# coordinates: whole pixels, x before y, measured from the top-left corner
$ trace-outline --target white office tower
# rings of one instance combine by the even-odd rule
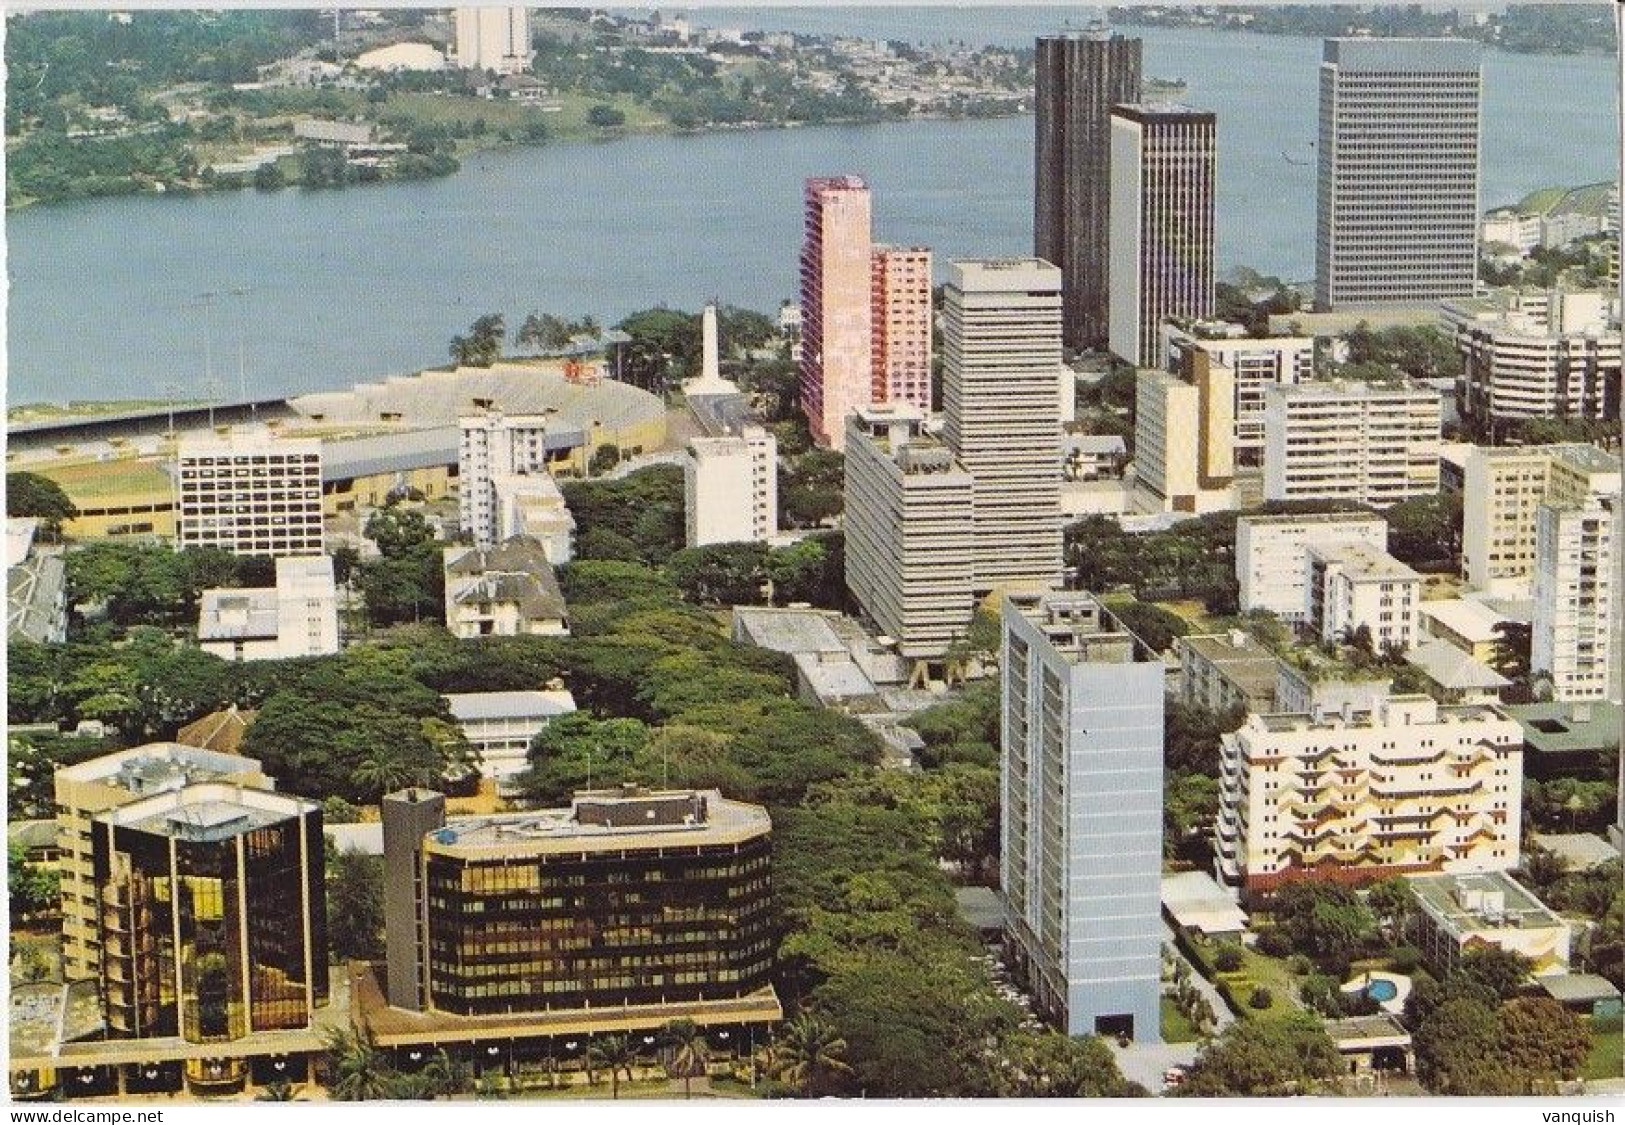
[[[777,531],[777,474],[776,437],[760,426],[746,425],[738,436],[698,437],[691,440],[683,463],[685,492],[686,546],[693,547],[732,542],[765,541]]]
[[[1431,302],[1473,295],[1477,278],[1479,217],[1480,47],[1463,39],[1327,39],[1320,71],[1315,309],[1323,312]]]
[[[972,479],[944,444],[926,431],[924,416],[913,404],[897,402],[861,406],[847,418],[845,471],[845,578],[849,590],[878,629],[895,641],[899,655],[919,667],[943,659],[953,642],[965,636],[973,611],[975,532],[969,515],[973,494]]]
[[[1243,613],[1264,609],[1290,623],[1302,623],[1308,619],[1307,551],[1310,547],[1357,543],[1379,552],[1386,552],[1388,526],[1381,517],[1370,513],[1314,513],[1244,516],[1237,520],[1235,565],[1239,588],[1239,606]]]
[[[1061,444],[1062,306],[1060,269],[1038,259],[964,260],[952,263],[944,293],[945,330],[944,439],[956,459],[974,479],[975,581],[979,592],[1014,585],[1045,588],[1058,584],[1061,570]]]
[[[235,554],[283,557],[318,555],[323,552],[321,446],[319,439],[280,439],[264,428],[235,431],[226,436],[183,437],[178,443],[176,473],[176,548],[221,547]]]
[[[1309,546],[1306,551],[1307,624],[1318,640],[1337,643],[1349,640],[1362,628],[1368,632],[1373,652],[1395,651],[1403,653],[1416,646],[1422,585],[1421,575],[1385,552],[1357,542]]]
[[[1410,383],[1388,385],[1338,381],[1269,387],[1265,393],[1264,500],[1344,499],[1383,508],[1410,498],[1438,493],[1441,434],[1441,404],[1438,392]]]
[[[1134,506],[1144,513],[1178,512],[1202,514],[1235,508],[1234,477],[1235,473],[1232,412],[1234,399],[1228,369],[1196,363],[1198,382],[1189,382],[1161,370],[1141,369],[1136,382]]]
[[[1012,968],[1024,981],[1038,1011],[1068,1035],[1127,1036],[1142,1043],[1159,1043],[1163,791],[1164,671],[1161,661],[1145,653],[1089,593],[1009,594],[1002,606],[1001,809],[1001,879]]]
[[[459,473],[459,505],[461,530],[473,536],[476,546],[487,548],[502,540],[498,484],[511,485],[508,478],[547,474],[547,418],[543,415],[507,415],[493,409],[460,418]]]
[[[1621,490],[1621,463],[1618,456],[1584,443],[1525,447],[1470,447],[1465,460],[1463,475],[1463,572],[1473,589],[1503,597],[1529,597],[1536,561],[1536,516],[1540,503],[1585,506],[1590,499],[1618,495]]]
[[[500,74],[518,74],[528,69],[532,57],[528,9],[523,7],[461,7],[454,11],[457,65],[462,69],[490,71]]]
[[[1615,553],[1618,548],[1616,517],[1620,501],[1617,494],[1605,500],[1593,498],[1581,503],[1541,503],[1538,509],[1530,670],[1536,677],[1549,676],[1554,700],[1621,700],[1619,653],[1621,619]]]
[[[699,376],[686,381],[683,386],[684,394],[690,396],[719,395],[736,395],[740,393],[738,386],[720,376],[720,370],[717,310],[714,303],[707,303],[702,313],[702,368]]]
[[[1263,463],[1265,392],[1272,385],[1293,385],[1311,380],[1314,373],[1314,341],[1312,337],[1282,337],[1259,339],[1248,337],[1240,325],[1189,322],[1163,326],[1163,346],[1167,369],[1193,382],[1197,364],[1204,362],[1227,373],[1234,396],[1234,453],[1237,466],[1258,467]]]

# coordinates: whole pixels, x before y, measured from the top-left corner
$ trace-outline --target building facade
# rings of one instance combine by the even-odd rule
[[[1463,417],[1492,430],[1496,424],[1514,419],[1559,418],[1618,421],[1620,414],[1621,374],[1621,334],[1613,300],[1601,291],[1551,291],[1532,293],[1517,291],[1478,300],[1446,304],[1443,318],[1463,358],[1463,371],[1458,383],[1458,407]]]
[[[1427,966],[1441,981],[1457,967],[1463,954],[1475,949],[1494,947],[1517,953],[1530,960],[1534,977],[1568,973],[1572,932],[1570,925],[1504,871],[1477,874],[1413,876],[1408,880],[1418,907],[1415,923],[1418,947]]]
[[[340,650],[337,593],[331,555],[276,559],[274,588],[227,588],[206,590],[202,592],[197,642],[202,650],[230,661],[291,658],[334,654]]]
[[[510,795],[518,791],[517,779],[530,765],[529,752],[532,743],[554,718],[576,711],[575,699],[569,691],[556,687],[547,690],[449,693],[444,696],[454,720],[478,758],[481,775],[494,781],[500,795]]]
[[[1048,588],[1059,580],[1061,566],[1060,478],[1061,474],[1062,274],[1055,266],[1032,259],[954,261],[944,291],[944,440],[973,480],[976,589],[984,591],[1015,584]]]
[[[1275,710],[1280,663],[1268,648],[1243,630],[1231,630],[1227,633],[1190,635],[1177,638],[1174,646],[1180,657],[1180,697],[1184,703],[1220,713],[1239,709],[1267,714]]]
[[[504,506],[498,492],[521,484],[514,479],[548,474],[547,421],[546,415],[509,415],[491,408],[479,413],[460,417],[458,467],[460,524],[463,531],[473,537],[476,546],[488,548],[499,541]]]
[[[1140,369],[1136,381],[1134,506],[1143,511],[1200,513],[1227,510],[1235,506],[1234,481],[1235,473],[1232,412],[1234,398],[1228,370],[1199,361],[1195,364],[1197,381],[1191,382],[1160,370]]]
[[[1165,324],[1163,332],[1167,369],[1194,383],[1197,379],[1197,365],[1203,362],[1226,371],[1234,392],[1234,445],[1236,465],[1257,468],[1262,464],[1264,441],[1265,388],[1274,385],[1295,385],[1313,379],[1315,350],[1313,337],[1252,338],[1239,331],[1234,335],[1209,332],[1210,325],[1200,323],[1183,325]]]
[[[1591,445],[1568,444],[1530,447],[1470,448],[1464,469],[1462,558],[1464,577],[1474,589],[1503,596],[1527,597],[1531,591],[1536,557],[1536,521],[1539,506],[1545,501],[1560,505],[1584,504],[1593,499],[1621,493],[1621,463],[1618,456]]]
[[[1363,628],[1368,633],[1373,652],[1407,651],[1416,646],[1419,628],[1418,616],[1422,587],[1421,575],[1384,552],[1359,543],[1309,545],[1306,550],[1307,629],[1321,642],[1343,643]]]
[[[1108,334],[1111,107],[1140,101],[1142,88],[1142,41],[1086,32],[1040,37],[1036,43],[1034,256],[1058,266],[1064,278],[1064,336],[1067,347],[1081,351],[1105,346]]]
[[[219,547],[238,555],[284,557],[318,555],[323,553],[321,441],[316,439],[279,439],[264,431],[242,431],[225,436],[185,437],[177,443],[176,476],[176,548]]]
[[[1340,311],[1471,297],[1475,291],[1478,257],[1480,109],[1481,72],[1478,45],[1462,40],[1369,38],[1325,40],[1320,75],[1315,310]]]
[[[1241,728],[1222,737],[1220,795],[1215,844],[1217,876],[1246,895],[1267,893],[1288,881],[1307,878],[1351,882],[1413,872],[1467,873],[1506,870],[1519,864],[1523,741],[1518,723],[1485,706],[1443,707],[1427,696],[1378,697],[1361,706],[1350,700],[1339,710],[1249,716]]]
[[[909,402],[928,414],[932,411],[933,307],[932,252],[926,247],[875,246],[872,258],[872,402]]]
[[[1387,550],[1387,524],[1379,515],[1356,513],[1318,513],[1244,516],[1237,520],[1235,564],[1241,611],[1266,610],[1292,624],[1304,622],[1308,614],[1306,553],[1309,546],[1359,542],[1377,551]]]
[[[1384,385],[1338,381],[1266,388],[1265,398],[1264,500],[1344,499],[1383,508],[1414,497],[1438,493],[1441,426],[1441,405],[1439,393],[1414,384]]]
[[[1118,105],[1111,109],[1108,335],[1109,349],[1122,360],[1143,367],[1161,367],[1163,360],[1162,327],[1171,318],[1207,319],[1213,313],[1215,268],[1216,116],[1211,112],[1166,105]]]
[[[1583,503],[1541,503],[1537,511],[1533,617],[1531,624],[1531,674],[1549,677],[1553,700],[1621,700],[1619,654],[1621,628],[1618,577],[1616,516],[1620,500],[1617,494],[1606,500],[1595,498]]]
[[[489,549],[448,547],[442,552],[445,581],[445,618],[448,631],[460,638],[527,635],[560,636],[570,632],[564,597],[541,542],[527,537],[514,537]]]
[[[760,426],[748,425],[736,436],[691,438],[684,462],[686,545],[692,547],[731,542],[764,542],[777,532],[777,443],[774,434]]]
[[[531,57],[529,13],[526,7],[459,7],[454,13],[456,64],[463,69],[490,71],[500,74],[519,74],[528,69]]]
[[[1006,907],[1007,949],[1039,1012],[1069,1035],[1124,1035],[1143,1043],[1160,1043],[1160,990],[1164,671],[1160,660],[1148,656],[1090,594],[1008,595],[1002,606],[1003,656],[1001,662],[1001,887]]]
[[[873,291],[871,192],[865,181],[855,175],[808,179],[804,194],[804,235],[800,259],[801,325],[800,395],[802,407],[817,445],[839,450],[844,443],[846,418],[853,410],[872,401]]]

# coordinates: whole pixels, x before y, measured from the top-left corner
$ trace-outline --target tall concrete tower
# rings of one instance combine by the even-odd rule
[[[804,236],[800,264],[802,331],[800,374],[801,404],[816,444],[838,450],[844,447],[846,419],[858,406],[870,403],[872,378],[871,195],[865,180],[855,176],[808,179],[804,197]]]

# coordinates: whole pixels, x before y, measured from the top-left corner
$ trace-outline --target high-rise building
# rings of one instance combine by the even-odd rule
[[[1064,337],[1068,348],[1083,350],[1105,346],[1108,333],[1109,214],[1112,106],[1140,102],[1142,90],[1141,40],[1086,32],[1040,37],[1036,43],[1034,256],[1058,266],[1064,278]]]
[[[1061,271],[1049,263],[1030,259],[954,261],[944,292],[944,438],[956,459],[974,480],[975,582],[980,591],[1018,584],[1046,588],[1057,583],[1061,569],[1061,430],[1062,322]]]
[[[772,1023],[783,1017],[771,981],[776,935],[771,899],[770,820],[764,808],[724,798],[717,790],[650,791],[628,787],[577,793],[569,807],[445,821],[440,795],[419,789],[390,794],[383,803],[390,1004],[439,1018],[431,1025],[451,1040],[468,1019],[464,1036],[531,1037],[567,1031],[653,1031],[673,1019],[690,1018],[701,1024]]]
[[[217,781],[247,788],[271,790],[275,786],[255,759],[172,743],[154,743],[119,751],[55,771],[54,784],[62,914],[62,966],[66,980],[94,979],[100,974],[97,894],[91,847],[93,818],[112,809],[158,794],[200,783]]]
[[[1112,352],[1125,361],[1143,367],[1160,367],[1164,363],[1162,329],[1166,319],[1209,318],[1214,309],[1216,156],[1216,118],[1212,112],[1171,105],[1118,105],[1111,110],[1110,140],[1108,344]]]
[[[327,655],[339,652],[338,604],[332,557],[326,555],[307,558],[277,558],[274,588],[223,588],[204,590],[199,601],[198,648],[227,660],[238,661]]]
[[[932,252],[926,247],[875,246],[872,259],[872,402],[910,402],[926,414],[932,411]]]
[[[291,556],[319,555],[323,552],[321,442],[317,439],[285,439],[273,437],[268,430],[242,430],[226,435],[184,437],[178,442],[176,474],[176,548],[219,547],[238,555]]]
[[[1385,552],[1357,542],[1308,545],[1306,551],[1307,628],[1322,642],[1342,642],[1364,627],[1374,652],[1411,650],[1417,642],[1422,585],[1421,575]]]
[[[808,179],[804,197],[804,237],[800,261],[802,323],[800,377],[801,404],[816,444],[839,450],[845,439],[845,419],[855,408],[872,401],[873,298],[871,212],[871,194],[866,182],[857,176]]]
[[[262,1033],[306,1028],[329,995],[322,816],[315,801],[212,781],[165,791],[101,813],[92,820],[91,841],[99,917],[101,984],[108,1028],[113,1038],[177,1038],[191,1044],[238,1040]],[[229,1064],[218,1084],[240,1084],[247,1069],[243,1058],[210,1061]],[[205,1060],[189,1056],[189,1069]]]
[[[1267,387],[1265,394],[1264,498],[1268,501],[1323,499],[1345,499],[1382,508],[1413,497],[1438,493],[1441,407],[1439,393],[1415,384],[1386,385],[1339,381]]]
[[[1161,370],[1141,369],[1136,380],[1134,505],[1141,511],[1203,513],[1226,510],[1235,506],[1233,483],[1235,474],[1233,409],[1234,397],[1230,368],[1209,364],[1204,358],[1191,366],[1196,381],[1187,381]]]
[[[503,506],[498,490],[516,487],[512,478],[545,475],[548,470],[548,418],[542,414],[508,415],[494,409],[459,418],[460,434],[458,475],[460,528],[472,536],[477,547],[488,548],[500,540]]]
[[[459,7],[454,12],[456,63],[462,69],[492,71],[501,74],[518,74],[528,69],[532,56],[528,8],[523,7]]]
[[[692,547],[719,543],[765,541],[777,532],[777,448],[775,435],[760,426],[746,425],[737,436],[699,437],[691,439],[684,462],[686,545]]]
[[[1464,465],[1462,555],[1464,576],[1471,588],[1492,594],[1519,598],[1529,596],[1536,560],[1536,520],[1540,503],[1583,506],[1593,498],[1621,493],[1621,463],[1618,456],[1584,443],[1524,447],[1470,447]]]
[[[1621,376],[1621,332],[1611,299],[1600,291],[1560,291],[1512,292],[1444,305],[1443,318],[1463,356],[1463,371],[1458,384],[1458,403],[1462,416],[1491,431],[1498,423],[1521,418],[1567,418],[1617,421],[1620,416]]]
[[[1040,1012],[1070,1035],[1125,1035],[1142,1042],[1160,1043],[1161,860],[1162,854],[1164,671],[1160,660],[1144,652],[1090,594],[1074,592],[1008,596],[1002,606],[1001,809],[1001,881],[1012,962]]]
[[[1264,609],[1292,624],[1308,620],[1307,548],[1348,542],[1363,544],[1376,551],[1387,551],[1387,524],[1381,517],[1371,513],[1344,513],[1317,513],[1244,516],[1237,520],[1235,565],[1239,588],[1239,606],[1243,613]]]
[[[949,448],[926,430],[924,415],[909,403],[888,403],[861,407],[849,417],[845,468],[845,580],[855,599],[880,630],[896,642],[899,654],[908,661],[941,661],[954,641],[965,635],[973,613],[977,542],[970,513],[973,501],[973,481]]]
[[[1271,385],[1293,385],[1313,379],[1315,350],[1313,337],[1250,338],[1239,325],[1217,325],[1209,322],[1164,325],[1163,338],[1167,370],[1182,375],[1187,382],[1198,382],[1197,366],[1204,361],[1213,367],[1226,369],[1234,392],[1234,448],[1237,467],[1258,467],[1263,463],[1265,391]]]
[[[1606,498],[1593,497],[1583,502],[1543,503],[1538,506],[1530,667],[1533,675],[1550,677],[1553,700],[1621,700],[1619,647],[1621,627],[1617,564],[1613,553],[1618,550],[1616,515],[1620,501],[1618,493]]]
[[[1384,697],[1296,714],[1249,715],[1241,729],[1221,737],[1220,801],[1216,832],[1216,870],[1221,879],[1248,894],[1268,893],[1289,880],[1308,878],[1352,882],[1407,872],[1467,873],[1510,869],[1520,862],[1523,737],[1519,725],[1487,705],[1445,707],[1420,695]]]
[[[1478,45],[1463,40],[1366,38],[1325,40],[1320,76],[1315,307],[1319,312],[1425,303],[1474,295],[1477,276],[1479,216],[1480,66]]]

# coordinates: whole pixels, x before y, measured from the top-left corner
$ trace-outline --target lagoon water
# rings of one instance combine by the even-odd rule
[[[801,182],[808,175],[857,171],[874,186],[876,239],[933,246],[939,259],[1031,252],[1032,119],[1022,117],[649,137],[483,153],[449,179],[331,191],[239,192],[183,198],[133,197],[30,208],[6,217],[9,290],[7,392],[10,403],[120,397],[202,397],[209,369],[226,397],[238,393],[240,340],[244,388],[251,396],[321,389],[443,362],[449,338],[485,312],[502,311],[514,329],[528,310],[594,314],[606,322],[657,303],[693,309],[709,298],[767,310],[794,294]],[[1188,81],[1190,101],[1219,113],[1219,256],[1221,268],[1245,265],[1298,280],[1312,275],[1317,39],[1133,28],[1144,40],[1147,75]],[[1609,180],[1618,164],[1614,82],[1608,56],[1546,57],[1485,52],[1483,199],[1486,206],[1512,201],[1535,187]],[[706,9],[703,23],[914,40],[1029,44],[1034,34],[1063,26],[1061,13],[1039,9]]]

